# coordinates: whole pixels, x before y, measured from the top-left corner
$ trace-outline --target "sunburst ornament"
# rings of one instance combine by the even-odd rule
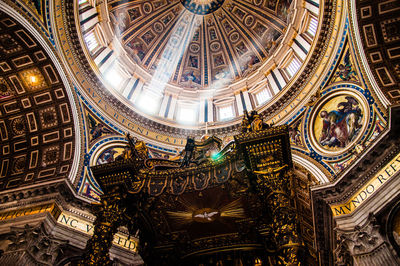
[[[194,206],[184,204],[186,209],[185,211],[180,211],[176,212],[172,211],[167,211],[168,216],[174,220],[179,225],[188,224],[192,222],[206,223],[210,223],[222,218],[235,218],[239,219],[241,218],[245,218],[245,212],[242,206],[241,199],[237,199],[219,208],[197,208]]]

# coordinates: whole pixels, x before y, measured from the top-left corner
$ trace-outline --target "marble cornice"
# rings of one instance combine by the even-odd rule
[[[68,185],[68,181],[64,179],[65,180],[57,180],[56,182],[39,184],[35,186],[27,187],[23,187],[13,190],[5,191],[0,194],[0,212],[8,209],[15,208],[20,208],[46,202],[54,202],[62,206],[73,206],[73,207],[85,210],[90,210],[91,206],[90,204],[79,199],[76,196],[71,190],[70,186]]]

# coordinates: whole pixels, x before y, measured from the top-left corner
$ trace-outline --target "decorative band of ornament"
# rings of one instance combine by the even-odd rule
[[[83,220],[79,218],[63,212],[58,218],[57,222],[63,225],[73,229],[77,231],[82,232],[88,235],[93,235],[94,227],[93,223],[88,222]],[[115,233],[113,241],[113,244],[122,248],[136,253],[138,244],[136,239],[130,238],[129,239],[127,235],[119,233]]]
[[[48,203],[50,204],[45,204],[29,207],[22,208],[17,210],[8,211],[0,213],[0,221],[3,221],[11,219],[16,219],[14,218],[25,216],[32,215],[40,213],[44,213],[48,212],[49,213],[56,219],[60,216],[61,212],[60,208],[54,203]]]
[[[165,192],[175,195],[179,195],[188,190],[201,190],[206,189],[208,185],[215,182],[219,184],[227,182],[230,178],[233,167],[231,161],[228,162],[212,168],[197,172],[192,171],[174,172],[174,174],[169,173],[167,177],[163,176],[157,176],[149,175],[145,178],[133,183],[133,188],[129,192],[133,194],[140,192],[144,186],[147,186],[147,191],[150,196],[158,196]]]
[[[400,153],[387,164],[372,178],[360,189],[344,204],[342,204],[331,206],[331,209],[333,213],[333,216],[340,216],[352,213],[377,191],[381,186],[390,179],[397,174],[400,170]]]

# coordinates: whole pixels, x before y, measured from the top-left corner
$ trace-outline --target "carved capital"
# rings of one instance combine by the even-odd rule
[[[367,223],[363,226],[355,226],[354,231],[352,232],[345,232],[338,229],[334,229],[337,231],[339,239],[338,242],[338,247],[346,245],[349,251],[352,256],[371,252],[380,245],[384,242],[384,240],[379,232],[380,227],[377,223],[375,216],[371,213],[368,218]]]
[[[352,265],[353,263],[357,265],[399,265],[398,257],[394,256],[391,251],[388,244],[384,240],[379,231],[379,226],[374,215],[371,213],[368,218],[367,223],[363,226],[355,226],[354,231],[352,232],[346,232],[336,229],[338,238],[337,247],[335,250],[336,260],[336,265]]]
[[[29,226],[28,224],[23,227],[11,227],[11,232],[1,236],[0,241],[4,252],[0,258],[0,264],[6,265],[2,263],[9,263],[10,259],[15,261],[16,265],[22,264],[26,261],[25,254],[29,254],[29,260],[41,265],[54,265],[63,253],[63,249],[68,242],[67,240],[58,239],[48,234],[48,233],[45,229],[43,223],[35,227]]]
[[[347,245],[348,238],[346,235],[338,232],[337,235],[337,245],[334,251],[335,261],[336,265],[342,266],[347,265],[352,265],[352,258],[348,248],[348,243]]]

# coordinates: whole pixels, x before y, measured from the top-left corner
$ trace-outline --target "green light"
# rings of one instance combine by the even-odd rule
[[[222,157],[220,153],[216,152],[211,154],[211,158],[213,161],[217,161],[218,160]]]

